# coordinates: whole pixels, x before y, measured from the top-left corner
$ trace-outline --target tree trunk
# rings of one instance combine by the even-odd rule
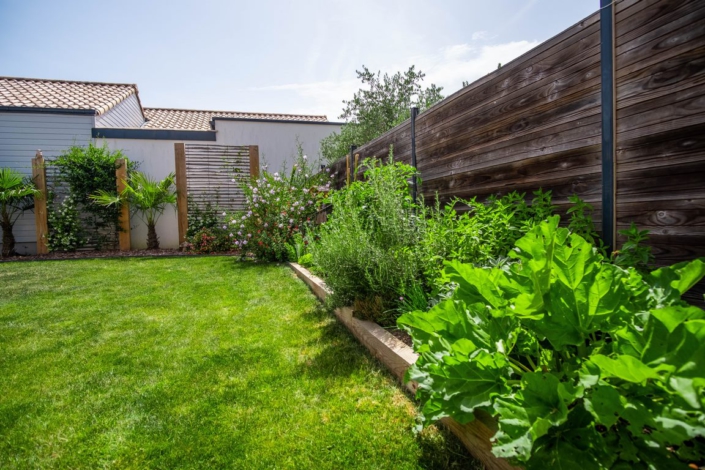
[[[2,257],[5,258],[15,254],[15,238],[12,231],[13,227],[9,220],[0,220],[0,226],[3,232],[2,245]]]
[[[154,250],[159,249],[159,243],[158,238],[156,232],[155,223],[148,223],[148,232],[147,245],[147,249],[151,250],[154,249]]]

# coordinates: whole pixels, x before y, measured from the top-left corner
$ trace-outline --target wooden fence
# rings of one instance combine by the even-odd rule
[[[247,178],[259,175],[259,153],[258,146],[235,146],[175,143],[175,158],[177,193],[178,197],[177,208],[180,245],[185,241],[188,224],[189,211],[192,215],[195,209],[203,210],[209,206],[221,210],[232,211],[243,210],[245,199],[239,180],[243,177]]]
[[[566,209],[569,195],[575,194],[595,205],[595,225],[602,231],[602,206],[616,211],[616,230],[627,228],[632,221],[651,232],[650,242],[661,265],[705,255],[705,2],[694,0],[625,0],[592,15],[506,65],[466,87],[422,113],[415,120],[417,166],[422,180],[421,195],[447,202],[453,198],[483,197],[515,190],[528,193],[541,187],[552,190],[559,212]],[[412,137],[410,120],[353,151],[361,157],[387,158],[392,145],[395,160],[410,163]],[[614,24],[613,47],[601,52],[601,22]],[[614,158],[616,190],[605,193],[610,168],[603,172],[604,157]],[[333,165],[338,185],[344,184],[346,163],[344,158]],[[610,140],[601,127],[612,118],[614,123],[613,150],[602,144]],[[614,89],[614,101],[603,106],[602,93]],[[609,46],[609,28],[604,45]]]

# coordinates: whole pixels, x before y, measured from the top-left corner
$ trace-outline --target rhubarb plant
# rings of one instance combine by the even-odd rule
[[[503,268],[480,268],[456,262],[447,263],[445,274],[457,287],[451,297],[427,311],[417,311],[401,316],[397,323],[411,334],[419,359],[407,372],[407,379],[418,382],[418,396],[423,404],[423,425],[449,416],[464,424],[473,420],[476,409],[496,415],[499,429],[493,440],[493,453],[525,468],[667,468],[687,464],[702,465],[705,454],[705,311],[681,301],[681,296],[705,275],[705,258],[644,273],[611,264],[590,242],[560,226],[557,215],[538,225],[517,241],[510,255],[515,262]]]

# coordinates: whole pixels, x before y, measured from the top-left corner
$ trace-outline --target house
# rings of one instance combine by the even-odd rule
[[[92,141],[100,145],[103,141],[112,149],[121,149],[131,160],[140,162],[140,170],[160,180],[175,169],[174,142],[227,145],[259,145],[260,160],[275,169],[294,156],[296,140],[301,141],[305,153],[317,157],[321,139],[340,129],[341,123],[329,122],[325,116],[154,108],[142,107],[137,85],[73,81],[0,77],[0,167],[13,167],[31,176],[31,160],[40,149],[47,160],[56,157],[72,145],[86,145]],[[14,228],[18,252],[31,254],[36,250],[35,226],[32,214],[24,214]],[[175,249],[178,245],[177,217],[174,210],[168,209],[157,225],[161,246]],[[137,226],[132,232],[132,247],[144,248],[146,228]]]

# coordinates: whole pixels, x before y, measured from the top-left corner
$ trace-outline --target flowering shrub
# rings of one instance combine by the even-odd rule
[[[87,240],[83,234],[79,213],[76,202],[72,196],[67,196],[57,209],[50,208],[48,218],[49,232],[47,238],[47,245],[50,251],[55,252],[73,252],[86,245]]]
[[[228,233],[218,228],[202,228],[194,233],[193,236],[187,238],[186,249],[189,251],[204,254],[223,252],[232,250],[234,246]]]
[[[319,204],[329,187],[328,176],[324,173],[315,174],[315,165],[309,162],[307,156],[303,155],[299,145],[299,154],[290,173],[286,177],[286,169],[272,174],[263,169],[260,177],[243,184],[246,201],[246,210],[233,216],[229,222],[229,228],[233,236],[235,246],[241,250],[242,255],[251,254],[258,259],[269,261],[284,261],[288,259],[287,245],[297,233],[305,232],[313,224]]]

